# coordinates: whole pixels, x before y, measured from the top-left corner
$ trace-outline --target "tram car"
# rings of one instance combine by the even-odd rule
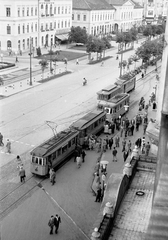
[[[99,101],[98,105],[98,109],[103,110],[106,112],[106,120],[110,121],[114,120],[120,116],[124,115],[129,109],[129,107],[127,111],[125,108],[125,106],[129,106],[130,95],[127,93],[122,93],[115,95],[115,96],[107,101]]]
[[[64,131],[62,131],[55,136],[46,141],[31,151],[31,165],[30,167],[31,173],[36,174],[42,176],[48,175],[50,167],[54,168],[58,166],[63,164],[68,157],[73,154],[74,151],[76,146],[78,135],[78,131],[74,129],[68,129]]]
[[[136,77],[131,78],[130,80],[126,80],[118,79],[117,80],[115,83],[115,85],[121,88],[123,93],[128,93],[133,90],[135,89],[136,83]]]
[[[81,146],[85,145],[84,144],[85,137],[90,135],[94,135],[98,134],[102,132],[104,128],[104,124],[106,119],[106,114],[103,110],[101,111],[96,109],[94,110],[83,117],[75,122],[69,127],[79,131],[78,140],[78,144]]]
[[[97,93],[97,101],[98,101],[102,100],[107,101],[113,97],[117,94],[121,93],[123,91],[121,87],[116,85],[110,85],[104,88],[98,92]]]

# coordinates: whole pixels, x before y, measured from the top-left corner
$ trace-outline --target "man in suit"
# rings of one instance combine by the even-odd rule
[[[55,233],[57,234],[59,226],[60,222],[61,224],[61,220],[60,215],[59,217],[57,213],[56,216],[55,215],[54,219]]]

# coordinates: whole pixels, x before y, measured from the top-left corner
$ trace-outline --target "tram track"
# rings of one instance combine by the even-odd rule
[[[26,182],[16,187],[11,191],[2,197],[1,196],[0,203],[0,221],[2,221],[4,217],[5,217],[13,210],[19,206],[22,202],[23,201],[30,196],[38,189],[38,185],[42,183],[45,179],[41,179],[40,181],[36,181],[35,177],[33,176],[30,177],[25,181]]]

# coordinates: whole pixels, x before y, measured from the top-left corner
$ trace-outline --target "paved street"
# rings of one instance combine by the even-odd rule
[[[5,149],[1,147],[1,153],[0,153],[2,172],[8,168],[14,169],[10,176],[5,176],[4,180],[1,180],[1,188],[8,186],[8,190],[20,185],[16,166],[15,157],[19,154],[22,158],[26,168],[27,177],[29,174],[29,151],[34,147],[49,137],[52,133],[45,123],[46,120],[55,121],[58,125],[58,131],[68,126],[74,121],[96,106],[96,92],[103,87],[115,82],[115,78],[119,75],[118,63],[115,58],[106,61],[104,68],[99,65],[88,66],[85,59],[81,61],[80,65],[76,66],[74,61],[68,65],[73,71],[73,73],[30,89],[0,101],[0,107],[2,110],[2,117],[0,125],[0,129],[5,139],[9,137],[12,141],[12,154],[10,155],[5,153]],[[2,240],[10,239],[15,240],[42,239],[52,239],[56,236],[49,236],[49,230],[47,224],[50,215],[57,213],[61,214],[62,222],[57,239],[63,240],[72,239],[86,239],[90,232],[100,208],[100,204],[94,202],[95,198],[92,193],[91,186],[93,178],[93,174],[98,155],[95,151],[87,151],[86,163],[82,164],[81,169],[77,169],[76,165],[72,160],[57,172],[57,181],[55,186],[51,186],[47,178],[42,184],[48,193],[36,186],[35,193],[29,194],[27,199],[17,208],[4,218],[2,225]],[[136,104],[142,95],[148,100],[155,84],[155,73],[152,73],[143,80],[139,80],[135,90],[131,94],[131,101],[134,103],[131,108],[129,114],[129,118],[134,117],[137,112],[138,108]],[[118,157],[119,161],[115,163],[111,161],[111,151],[106,152],[103,157],[109,160],[108,171],[108,176],[113,172],[121,172],[123,167],[123,157],[120,149],[118,149]],[[85,89],[82,85],[82,78],[85,76],[88,80],[88,84]],[[133,143],[138,136],[142,135],[142,129],[132,138]],[[156,113],[150,110],[150,116],[153,118]],[[111,75],[111,64],[114,67]],[[24,188],[28,187],[28,183],[26,183]],[[39,181],[39,179],[34,179],[34,181]],[[151,66],[150,70],[154,69]],[[127,53],[128,55],[133,53]]]

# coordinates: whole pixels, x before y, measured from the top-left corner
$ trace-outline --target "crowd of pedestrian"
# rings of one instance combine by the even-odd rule
[[[53,214],[49,220],[48,225],[50,228],[50,233],[48,234],[53,234],[54,226],[55,228],[55,232],[57,235],[59,227],[59,226],[61,222],[61,218],[57,213],[54,217]]]

